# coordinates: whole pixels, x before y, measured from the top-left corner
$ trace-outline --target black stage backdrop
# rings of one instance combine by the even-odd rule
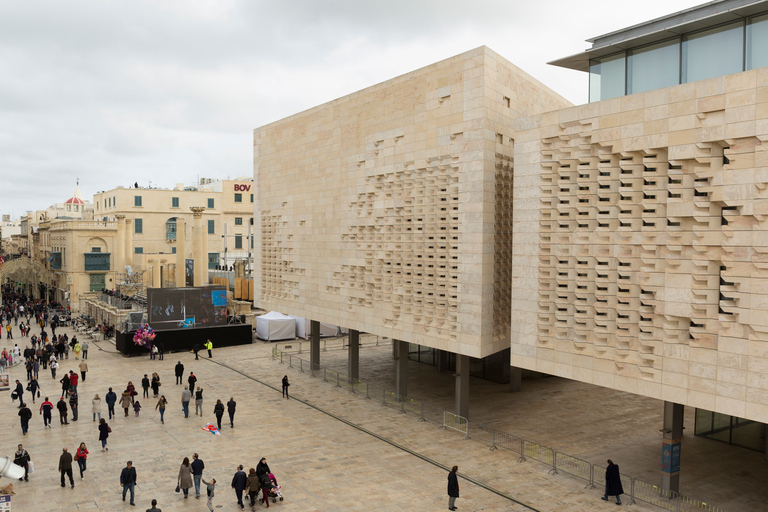
[[[163,343],[165,353],[192,350],[196,343],[200,345],[201,352],[207,357],[207,353],[204,352],[203,345],[209,338],[213,344],[213,351],[220,347],[242,345],[252,343],[252,326],[248,324],[234,324],[216,327],[176,329],[156,331],[155,343]],[[149,350],[145,347],[137,346],[133,341],[134,331],[124,332],[116,331],[116,348],[124,355],[149,355]]]

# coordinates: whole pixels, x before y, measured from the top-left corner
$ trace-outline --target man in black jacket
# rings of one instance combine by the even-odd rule
[[[106,395],[105,400],[107,404],[108,408],[109,419],[111,419],[115,413],[114,407],[117,400],[116,392],[115,394],[110,386],[108,393]]]
[[[126,467],[122,469],[120,477],[120,483],[123,488],[122,495],[123,502],[125,499],[127,491],[130,490],[130,504],[135,506],[134,499],[134,488],[136,483],[137,477],[135,468],[132,467],[132,461],[128,461]]]
[[[231,428],[233,428],[233,424],[236,407],[236,402],[235,402],[233,397],[230,397],[230,399],[227,403],[227,408],[230,420],[230,424]]]
[[[60,457],[58,470],[60,471],[61,475],[61,487],[65,487],[65,474],[69,477],[71,488],[74,488],[74,484],[72,466],[73,456],[68,452],[67,448],[63,448],[63,452]]]
[[[63,425],[68,424],[67,418],[67,414],[68,410],[64,397],[61,397],[56,406],[59,412],[60,416],[60,423]]]
[[[32,416],[31,410],[25,405],[27,404],[22,404],[22,406],[18,413],[20,418],[23,435],[26,435],[28,430],[29,425],[29,421]]]
[[[19,408],[20,410],[23,405],[23,400],[22,396],[24,391],[24,388],[18,379],[14,382],[16,382],[15,392],[20,403]]]
[[[619,466],[613,463],[612,460],[608,459],[608,465],[606,470],[605,479],[606,483],[605,490],[605,495],[601,498],[607,502],[609,496],[615,496],[617,505],[621,505],[620,495],[624,493],[619,470]]]
[[[21,443],[20,445],[19,443],[17,452],[15,452],[14,460],[14,464],[24,468],[25,472],[23,479],[24,480],[28,482],[28,469],[31,458],[28,453],[23,447]],[[19,478],[20,482],[23,478]]]
[[[246,486],[247,480],[247,476],[243,470],[243,466],[239,465],[235,474],[233,478],[231,486],[236,491],[237,502],[241,509],[244,509],[244,505],[242,499],[243,492]]]
[[[184,366],[179,360],[177,364],[175,367],[176,385],[181,384],[182,382],[184,371]]]

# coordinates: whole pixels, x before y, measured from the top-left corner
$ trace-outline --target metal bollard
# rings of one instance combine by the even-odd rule
[[[304,373],[303,366],[303,361],[304,360],[300,359],[300,373]]]
[[[302,352],[303,342],[299,342],[299,347],[298,354],[301,354]]]
[[[368,400],[372,399],[371,398],[369,392],[369,386],[367,383],[365,387],[366,391],[366,395],[365,399]]]
[[[424,417],[424,405],[422,402],[421,406],[420,417],[418,420],[418,422],[426,422],[425,418]]]
[[[284,353],[282,352],[280,352],[280,364],[284,364],[283,357]]]
[[[340,375],[337,371],[337,378],[336,387],[341,387],[340,385],[339,378],[340,380]]]
[[[292,368],[293,368],[292,363],[292,355],[289,354],[289,367]]]

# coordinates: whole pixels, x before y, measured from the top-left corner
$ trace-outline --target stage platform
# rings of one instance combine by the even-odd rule
[[[162,342],[165,353],[192,350],[195,344],[199,344],[201,352],[204,352],[203,345],[210,338],[214,349],[222,347],[248,344],[252,343],[252,326],[248,324],[231,324],[219,326],[156,331],[155,343]],[[122,332],[117,330],[115,338],[116,347],[119,352],[126,356],[143,355],[148,355],[149,351],[146,347],[137,346],[133,341],[134,331]]]

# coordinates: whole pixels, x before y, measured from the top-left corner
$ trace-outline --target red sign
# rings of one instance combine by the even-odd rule
[[[241,191],[246,192],[250,191],[251,186],[250,184],[246,185],[247,184],[235,184],[234,187],[234,191],[237,192]]]

